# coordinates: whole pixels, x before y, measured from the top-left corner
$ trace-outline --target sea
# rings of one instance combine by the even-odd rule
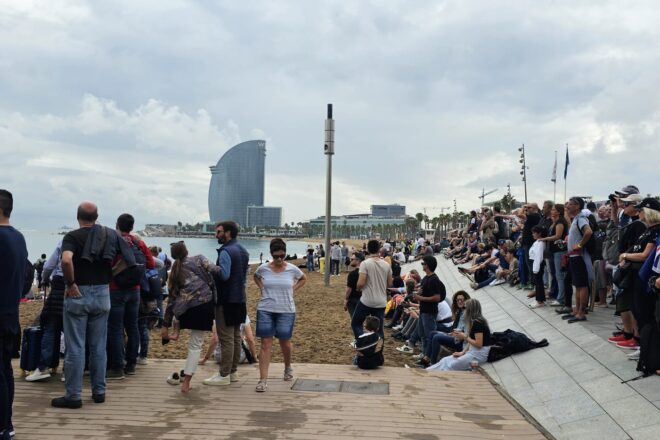
[[[147,246],[159,246],[169,255],[170,244],[184,239],[190,255],[203,255],[213,261],[217,258],[217,250],[219,246],[216,239],[210,238],[153,237],[142,237]],[[56,232],[52,232],[32,230],[21,230],[26,240],[29,260],[33,262],[42,254],[51,255],[58,243],[64,236]],[[264,261],[270,258],[269,247],[269,240],[243,239],[239,238],[240,242],[249,253],[251,263],[259,263],[261,253]],[[288,255],[297,254],[300,258],[306,253],[309,243],[301,240],[286,240]]]

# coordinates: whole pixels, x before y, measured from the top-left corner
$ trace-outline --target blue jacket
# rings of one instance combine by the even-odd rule
[[[247,274],[249,267],[249,253],[235,238],[228,242],[218,249],[218,258],[216,263],[220,268],[219,274],[213,273],[218,293],[218,304],[233,304],[246,302],[246,296],[245,292],[247,283]]]

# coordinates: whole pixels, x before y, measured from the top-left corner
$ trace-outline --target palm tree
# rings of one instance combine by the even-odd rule
[[[416,214],[415,213],[415,217],[417,221],[421,228],[421,224],[424,219],[424,214],[420,212]]]

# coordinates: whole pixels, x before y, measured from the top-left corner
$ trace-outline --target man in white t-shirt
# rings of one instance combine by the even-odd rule
[[[379,334],[384,337],[383,325],[385,308],[387,303],[387,288],[392,285],[392,270],[390,265],[379,257],[380,243],[376,240],[370,240],[367,245],[367,249],[369,253],[369,257],[360,264],[357,288],[362,291],[362,295],[351,320],[351,324],[356,340],[363,332],[363,323],[366,317],[370,315],[379,318],[380,322]]]

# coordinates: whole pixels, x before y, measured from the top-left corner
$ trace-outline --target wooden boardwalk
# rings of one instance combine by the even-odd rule
[[[252,365],[239,368],[240,381],[228,387],[205,387],[200,381],[215,372],[215,365],[201,366],[193,380],[193,390],[187,395],[181,394],[177,386],[168,385],[164,378],[182,366],[182,361],[166,360],[150,360],[149,365],[140,367],[136,375],[121,381],[109,381],[106,404],[93,404],[86,379],[82,409],[74,410],[55,409],[50,406],[50,399],[62,395],[63,387],[58,375],[43,383],[28,383],[17,377],[14,419],[18,439],[172,439],[338,439],[342,438],[405,439],[544,439],[543,435],[514,408],[481,374],[465,372],[453,373],[428,373],[422,370],[387,367],[375,371],[365,372],[346,365],[330,365],[294,364],[296,378],[389,383],[389,395],[371,395],[330,392],[292,391],[293,382],[283,382],[280,375],[282,364],[272,365],[268,392],[261,394],[254,391],[259,372]]]

